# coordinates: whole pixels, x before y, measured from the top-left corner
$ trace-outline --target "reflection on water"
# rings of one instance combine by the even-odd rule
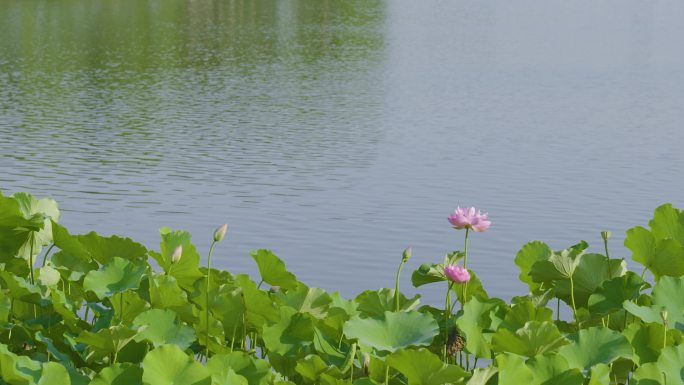
[[[154,229],[167,225],[192,231],[201,250],[207,248],[214,227],[230,222],[228,241],[218,249],[218,265],[232,270],[256,272],[246,254],[250,248],[272,247],[305,282],[353,295],[362,287],[389,286],[404,247],[414,245],[413,268],[461,245],[462,240],[449,227],[445,217],[457,205],[477,205],[491,213],[493,229],[472,238],[473,264],[493,294],[511,296],[522,289],[515,282],[513,255],[526,240],[544,239],[557,249],[583,239],[600,246],[599,231],[605,228],[618,235],[631,225],[644,224],[655,206],[667,200],[684,207],[683,157],[684,53],[684,4],[677,2],[608,1],[598,4],[494,1],[485,3],[345,0],[258,0],[254,1],[108,0],[0,0],[0,189],[7,193],[24,190],[58,199],[64,212],[62,220],[75,231],[127,234],[153,247],[159,238]],[[617,236],[614,254],[627,257]],[[440,295],[436,288],[426,290],[430,302]]]

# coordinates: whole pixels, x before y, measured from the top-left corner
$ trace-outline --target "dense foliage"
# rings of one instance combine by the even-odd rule
[[[167,384],[327,384],[464,384],[475,385],[610,384],[671,385],[684,383],[684,212],[666,204],[657,208],[649,226],[628,229],[625,244],[635,261],[644,266],[644,273],[629,272],[623,259],[608,258],[608,234],[604,232],[605,254],[588,253],[585,241],[556,252],[540,241],[525,244],[515,258],[523,282],[529,286],[529,294],[512,298],[511,304],[489,296],[473,270],[467,283],[448,282],[443,267],[458,263],[465,253],[452,251],[439,263],[422,265],[411,277],[413,285],[438,284],[450,289],[444,309],[419,305],[419,296],[408,298],[394,289],[366,290],[351,300],[305,285],[286,269],[285,264],[268,249],[251,253],[261,275],[257,283],[246,275],[204,268],[187,232],[161,228],[160,250],[150,250],[128,238],[95,234],[72,235],[60,224],[57,203],[21,193],[0,197],[0,384]],[[410,256],[408,249],[399,261],[400,269]],[[573,315],[561,318],[560,304]],[[223,237],[219,230],[212,248]]]

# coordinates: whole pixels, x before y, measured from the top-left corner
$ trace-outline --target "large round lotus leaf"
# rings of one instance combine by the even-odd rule
[[[139,314],[133,321],[134,326],[138,328],[138,334],[135,338],[136,341],[148,340],[156,347],[166,344],[174,344],[185,350],[195,341],[196,337],[194,329],[188,326],[180,324],[177,315],[174,311],[166,309],[152,309]]]
[[[573,275],[579,263],[581,256],[588,247],[587,243],[583,241],[566,249],[552,253],[552,255],[546,259],[542,259],[538,260],[531,266],[529,274],[534,282],[543,283],[551,283],[555,281],[566,279]]]
[[[515,304],[511,308],[506,314],[503,321],[499,326],[514,332],[525,326],[528,321],[553,322],[553,311],[550,309],[543,306],[536,306],[530,299],[526,298],[525,299]]]
[[[489,358],[491,355],[490,343],[484,334],[484,329],[491,327],[490,311],[503,304],[503,301],[496,299],[481,299],[475,296],[463,306],[463,314],[456,320],[456,324],[461,332],[466,336],[466,349],[477,357],[484,358]]]
[[[115,364],[101,370],[92,380],[89,385],[142,385],[142,377],[143,371],[140,367],[129,364]]]
[[[682,233],[684,214],[668,205],[664,205],[656,209],[654,219],[650,222],[653,232],[640,226],[627,230],[624,245],[632,251],[632,259],[647,267],[654,275],[657,280],[662,275],[673,276],[679,276],[684,275],[684,251]]]
[[[396,351],[387,357],[387,362],[390,366],[402,373],[408,380],[408,385],[429,385],[436,384],[455,383],[467,375],[465,371],[460,367],[455,365],[449,365],[442,362],[438,356],[425,349],[412,350],[408,349],[402,349]]]
[[[657,362],[653,363],[648,363],[641,366],[634,372],[633,378],[637,385],[653,385],[657,384],[678,385],[684,385],[684,367],[682,364],[684,361],[684,345],[666,347],[662,352]]]
[[[656,237],[661,239],[668,238],[672,238],[683,244],[684,244],[684,211],[673,207],[671,204],[664,204],[655,209],[653,219],[649,221],[649,225]]]
[[[302,283],[298,283],[295,289],[291,289],[284,292],[280,292],[278,297],[281,299],[283,304],[293,308],[301,312],[308,313],[317,318],[325,318],[332,299],[323,289],[317,288],[310,288]]]
[[[404,312],[397,313],[385,312],[383,318],[354,318],[345,323],[343,329],[346,336],[351,339],[358,339],[360,344],[372,347],[378,350],[393,352],[403,347],[429,345],[439,332],[439,328],[434,318],[427,314],[415,312],[408,313]]]
[[[262,337],[268,350],[283,356],[295,356],[301,353],[303,348],[312,344],[314,335],[314,319],[309,315],[305,313],[299,313],[295,309],[283,306],[280,310],[280,320],[275,324],[264,326]]]
[[[616,311],[622,309],[622,305],[624,301],[636,299],[643,288],[649,285],[638,275],[629,270],[624,276],[616,277],[605,282],[590,295],[588,302],[589,309],[592,314],[605,315]]]
[[[515,260],[515,264],[519,266],[520,270],[519,279],[523,282],[527,283],[531,290],[532,291],[538,289],[540,285],[532,280],[529,274],[533,265],[538,261],[547,260],[551,256],[553,252],[547,244],[540,241],[533,241],[524,245],[516,255]]]
[[[27,193],[19,192],[11,196],[19,203],[19,207],[24,217],[28,219],[37,216],[41,216],[43,221],[42,229],[38,231],[33,231],[19,250],[18,255],[23,258],[28,259],[32,251],[34,259],[38,255],[43,246],[49,245],[52,241],[52,220],[57,221],[59,220],[60,215],[57,203],[53,199],[49,198],[38,199]]]
[[[571,368],[575,368],[588,369],[593,366],[600,363],[608,364],[619,357],[628,358],[632,358],[632,348],[625,336],[620,333],[604,327],[591,327],[591,328],[580,330],[578,333],[568,336],[574,343],[561,347],[559,352],[568,362]]]
[[[111,296],[115,293],[122,292],[131,289],[137,288],[146,269],[144,266],[140,266],[122,258],[114,257],[99,270],[89,272],[84,279],[83,288],[91,291],[97,295],[100,299]]]
[[[634,349],[634,362],[639,365],[642,365],[649,362],[656,362],[663,348],[665,333],[667,333],[667,345],[675,345],[682,334],[678,330],[668,329],[667,331],[664,325],[655,323],[644,324],[636,322],[629,325],[623,333],[629,340]]]
[[[145,385],[211,385],[211,378],[206,368],[186,354],[181,349],[174,345],[163,345],[149,352],[145,357],[143,361],[143,374],[142,378]]]
[[[230,375],[226,372],[230,369],[237,374],[247,379],[249,385],[267,385],[271,383],[273,376],[269,363],[265,360],[255,358],[244,352],[236,351],[225,354],[218,354],[211,357],[206,366],[216,382],[216,378],[224,378]]]
[[[394,297],[394,289],[385,288],[374,291],[367,290],[358,295],[354,300],[357,304],[357,310],[366,316],[373,317],[382,317],[386,311],[394,311],[395,306]],[[399,311],[407,311],[412,310],[418,307],[420,295],[417,295],[410,299],[401,293],[399,293]]]
[[[41,375],[37,385],[71,384],[71,382],[69,374],[66,368],[62,365],[58,363],[54,362],[48,362],[44,364],[43,362]]]
[[[496,356],[496,361],[499,372],[498,385],[510,385],[535,384],[532,370],[526,365],[523,357],[510,353],[503,353]]]
[[[639,306],[632,302],[626,301],[623,305],[626,310],[646,322],[653,323],[662,323],[661,312],[667,310],[668,323],[668,327],[677,329],[684,332],[684,277],[662,277],[655,286],[653,290],[653,302],[651,306]]]
[[[555,325],[551,322],[544,322],[532,321],[526,323],[524,327],[514,332],[504,328],[500,328],[492,337],[492,346],[494,350],[501,352],[509,352],[529,357],[533,357],[539,354],[543,354],[555,350],[561,346],[568,343]]]
[[[626,270],[626,264],[623,260],[615,259],[608,260],[604,255],[598,254],[582,254],[577,261],[577,266],[574,272],[573,277],[575,303],[577,307],[587,307],[589,297],[604,281],[608,280],[612,277],[622,276]],[[568,278],[555,282],[554,290],[557,297],[565,301],[566,303],[571,304],[570,281]]]
[[[252,251],[250,254],[257,264],[260,273],[263,281],[274,286],[279,286],[285,289],[295,288],[297,284],[297,280],[295,275],[286,270],[285,263],[269,250],[261,249],[256,251]]]
[[[191,234],[185,231],[171,231],[169,228],[165,227],[160,229],[162,240],[160,244],[161,253],[150,252],[150,255],[157,261],[164,271],[175,278],[180,286],[189,291],[193,290],[193,284],[204,275],[199,269],[200,256],[195,247],[191,242]],[[178,246],[182,246],[182,252],[180,260],[174,263],[171,259],[172,254]]]
[[[547,355],[539,355],[527,361],[525,365],[532,370],[534,379],[533,384],[556,385],[580,385],[584,383],[584,378],[578,368],[570,369],[568,363],[561,355],[555,354],[549,354]]]

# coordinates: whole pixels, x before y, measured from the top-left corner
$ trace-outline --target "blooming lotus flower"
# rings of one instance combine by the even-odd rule
[[[467,208],[462,208],[458,207],[448,218],[449,222],[457,229],[472,229],[476,232],[482,232],[486,230],[490,227],[491,223],[488,218],[488,214],[483,214],[478,210],[473,207]]]
[[[181,258],[183,250],[182,245],[178,245],[174,250],[171,256],[171,259],[172,263],[177,263]]]
[[[444,273],[448,279],[456,283],[464,283],[469,281],[471,277],[468,270],[458,265],[447,265],[444,269]]]

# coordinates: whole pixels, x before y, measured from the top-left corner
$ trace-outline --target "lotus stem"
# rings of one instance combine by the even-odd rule
[[[44,255],[42,264],[43,268],[46,264],[47,257],[52,249],[55,245],[53,242],[50,247],[49,247],[47,251]]]
[[[451,313],[450,295],[453,284],[452,282],[449,282],[445,300],[445,312],[444,335],[444,343],[443,356],[444,362],[447,362],[448,341],[449,337],[449,321]]]
[[[602,231],[601,234],[602,237],[604,242],[604,247],[607,260],[608,264],[608,267],[609,279],[612,279],[612,269],[611,269],[609,253],[608,248],[608,240],[611,236],[611,232],[609,231]]]
[[[30,274],[31,284],[35,284],[34,274],[33,267],[34,264],[33,259],[33,242],[34,234],[35,233],[31,232],[29,237],[30,247],[29,266],[30,270]]]
[[[468,246],[468,237],[470,228],[466,227],[465,235],[464,248],[464,268],[467,272],[467,268]],[[467,300],[467,292],[468,282],[466,281],[463,286],[463,304],[468,301]]]
[[[579,329],[579,323],[578,323],[576,306],[575,302],[574,291],[574,281],[572,275],[570,275],[570,282],[571,300],[573,311],[573,317],[575,321],[575,323],[578,327]]]
[[[208,254],[207,269],[207,275],[206,298],[206,354],[207,360],[209,357],[209,318],[210,310],[209,305],[210,307],[209,294],[210,287],[211,267],[211,258],[214,247],[217,242],[215,238],[212,243]]]
[[[405,263],[407,262],[410,257],[412,253],[412,249],[409,247],[404,251],[402,255],[402,259],[398,268],[396,276],[395,288],[394,297],[394,311],[398,313],[400,306],[399,285],[401,272]]]

